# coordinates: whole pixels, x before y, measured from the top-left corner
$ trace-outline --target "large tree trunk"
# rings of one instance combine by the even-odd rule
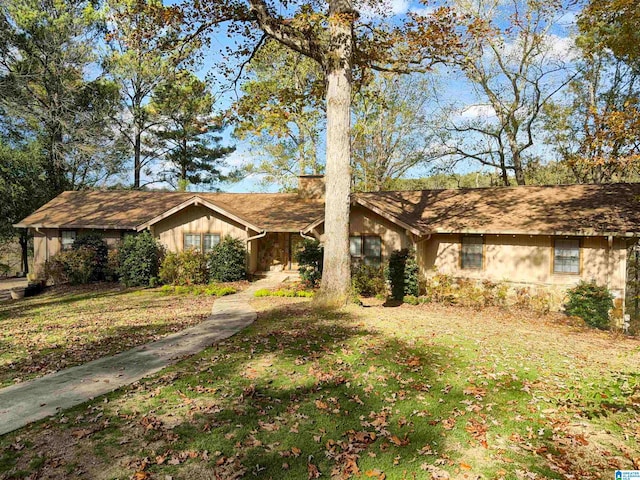
[[[352,77],[352,27],[354,14],[350,0],[329,0],[329,25],[330,47],[327,53],[326,76],[327,80],[326,109],[327,113],[325,227],[324,265],[320,296],[325,302],[335,304],[344,304],[348,298],[350,285],[349,224],[351,170],[350,169],[350,116]]]
[[[522,166],[522,161],[521,157],[519,153],[514,153],[512,158],[513,162],[514,172],[516,180],[517,185],[521,186],[526,184],[523,165]]]

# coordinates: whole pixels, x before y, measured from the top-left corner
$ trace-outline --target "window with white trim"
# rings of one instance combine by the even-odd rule
[[[553,268],[553,273],[570,274],[580,274],[580,241],[577,239],[554,239],[554,245]]]

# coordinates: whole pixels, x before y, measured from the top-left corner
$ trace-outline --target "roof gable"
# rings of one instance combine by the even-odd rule
[[[210,201],[203,199],[199,196],[194,196],[171,208],[149,220],[137,226],[136,230],[141,231],[158,222],[173,215],[190,206],[203,206],[228,218],[240,224],[257,232],[261,232],[262,229],[234,214],[222,208]]]

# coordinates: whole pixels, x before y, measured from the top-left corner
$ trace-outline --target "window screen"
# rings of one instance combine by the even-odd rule
[[[360,236],[353,236],[351,237],[350,238],[350,253],[351,257],[354,257],[358,258],[362,256],[362,237]]]
[[[192,248],[200,250],[201,248],[201,234],[184,234],[184,251]]]
[[[483,238],[479,236],[462,236],[461,261],[461,269],[483,269]]]
[[[71,249],[74,242],[76,238],[76,231],[62,231],[61,234],[61,242],[62,250],[67,250]]]
[[[220,235],[218,234],[204,234],[204,251],[205,253],[211,251],[216,245],[220,243]]]
[[[365,264],[370,265],[379,265],[381,261],[381,241],[380,237],[363,237],[363,246],[364,260]]]
[[[554,273],[559,273],[580,274],[580,249],[579,240],[571,239],[556,239],[554,243],[554,260],[553,269]]]

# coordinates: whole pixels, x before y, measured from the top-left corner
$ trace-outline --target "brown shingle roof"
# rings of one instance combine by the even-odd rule
[[[319,200],[302,200],[295,194],[249,194],[137,191],[75,191],[64,192],[24,219],[17,225],[47,228],[91,228],[132,229],[195,196],[211,201],[226,211],[268,231],[300,231],[313,219],[323,215],[323,202]]]
[[[476,189],[385,192],[356,194],[356,200],[400,224],[408,225],[417,233],[458,232],[544,234],[568,233],[590,235],[610,233],[629,234],[640,233],[640,184],[614,184],[610,185],[589,185],[502,187]],[[83,191],[63,193],[20,222],[19,226],[63,228],[98,228],[133,229],[172,208],[196,196],[211,202],[230,213],[267,231],[300,231],[323,215],[324,208],[321,200],[305,200],[294,194],[252,194],[137,191]]]
[[[363,204],[384,212],[394,219],[411,226],[423,233],[453,233],[457,232],[547,234],[570,233],[588,235],[608,233],[631,234],[640,232],[640,184],[612,184],[608,185],[581,185],[506,187],[452,190],[434,190],[364,193],[356,196]]]

